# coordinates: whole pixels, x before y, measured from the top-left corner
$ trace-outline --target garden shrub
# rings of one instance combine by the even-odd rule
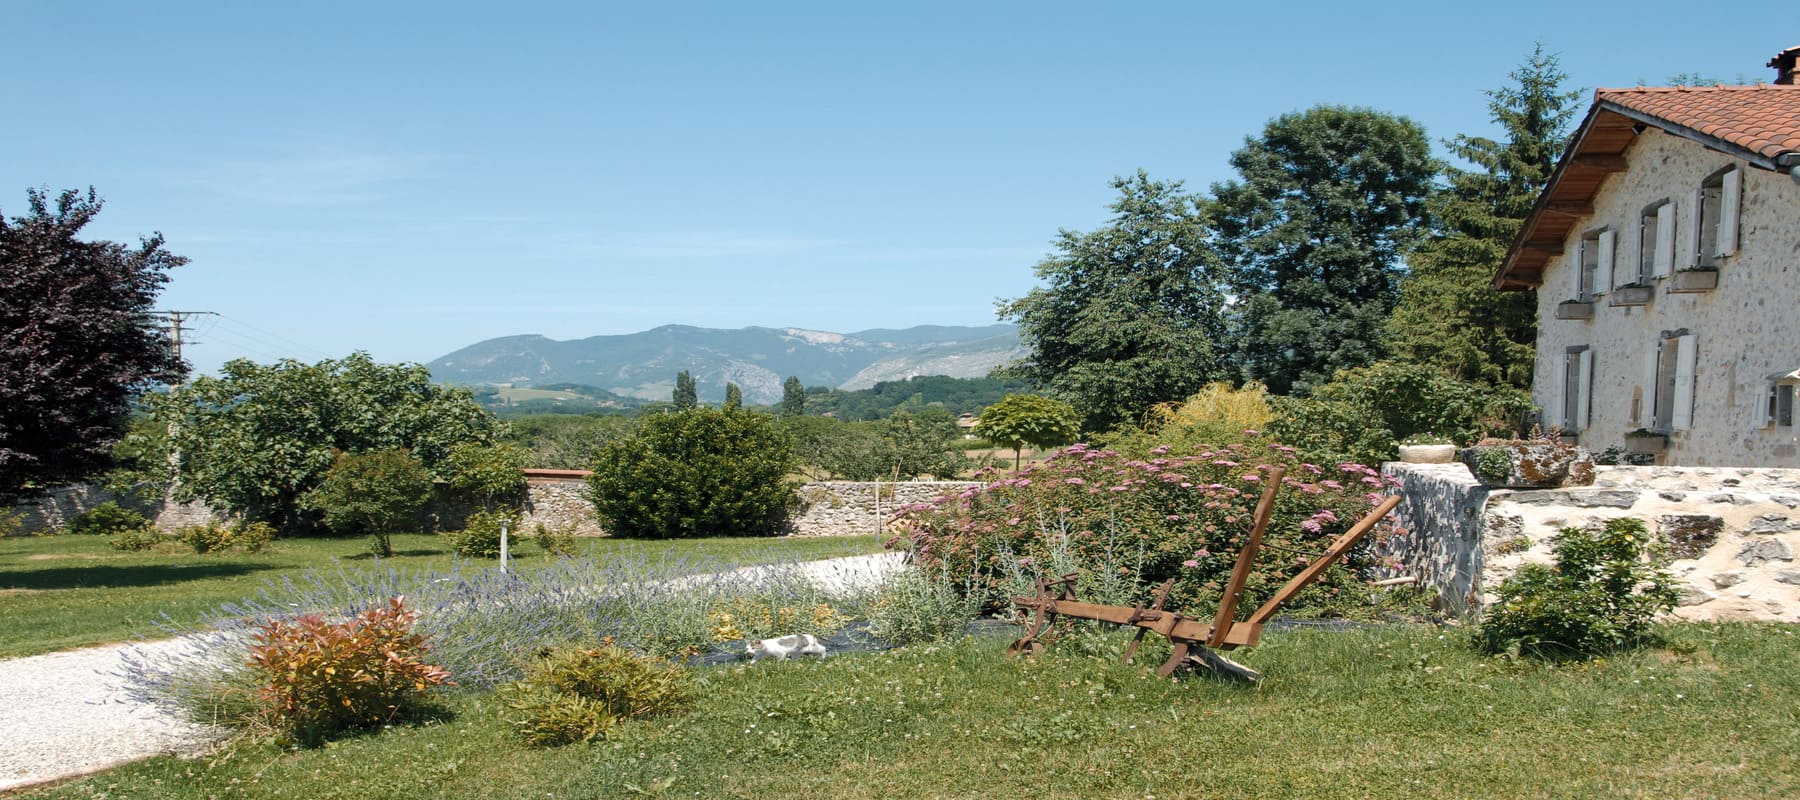
[[[565,523],[552,528],[540,522],[535,525],[533,540],[546,554],[562,557],[569,557],[577,554],[575,527],[573,523]]]
[[[1152,407],[1147,414],[1145,427],[1117,435],[1113,443],[1117,448],[1131,452],[1146,450],[1159,444],[1170,446],[1173,452],[1184,453],[1212,446],[1253,441],[1261,431],[1267,428],[1275,416],[1266,388],[1260,382],[1250,381],[1239,389],[1221,381],[1213,383],[1183,401],[1165,403]]]
[[[960,591],[950,582],[918,569],[908,569],[888,576],[877,589],[866,610],[870,633],[881,640],[901,646],[950,640],[961,636],[969,623],[980,612],[979,597],[973,593]]]
[[[259,521],[246,521],[235,524],[231,530],[231,545],[247,553],[260,553],[274,540],[276,531],[270,523]]]
[[[262,621],[253,638],[249,660],[262,678],[260,697],[273,725],[299,742],[313,743],[344,730],[376,726],[389,722],[437,686],[454,685],[447,670],[424,661],[429,649],[425,636],[411,630],[418,614],[406,608],[402,596],[339,623],[328,622],[318,613],[289,620],[277,618]]]
[[[391,449],[358,454],[340,453],[319,485],[301,498],[303,506],[323,513],[327,526],[338,533],[371,535],[371,550],[380,557],[392,557],[390,534],[396,526],[414,521],[431,496],[433,480],[422,464],[406,449]]]
[[[1528,394],[1518,389],[1468,382],[1446,376],[1427,365],[1389,361],[1337,373],[1331,382],[1315,388],[1309,397],[1276,398],[1277,416],[1267,428],[1278,439],[1312,454],[1373,464],[1395,459],[1399,442],[1418,433],[1440,433],[1463,447],[1487,436],[1513,434],[1533,405]]]
[[[175,536],[176,540],[191,547],[196,553],[205,554],[229,548],[231,541],[231,532],[226,526],[215,522],[185,526],[179,529]]]
[[[1389,482],[1367,466],[1350,462],[1326,467],[1302,461],[1294,448],[1260,439],[1177,457],[1155,448],[1147,461],[1077,445],[1006,479],[927,503],[904,507],[894,523],[897,533],[887,546],[909,548],[917,565],[943,570],[951,582],[967,584],[994,599],[1009,591],[1022,591],[1038,575],[1079,572],[1078,592],[1099,602],[1147,602],[1152,587],[1169,578],[1177,580],[1167,605],[1173,609],[1211,608],[1217,601],[1251,523],[1269,469],[1281,465],[1287,474],[1241,606],[1246,614],[1382,500]],[[1310,598],[1326,604],[1348,602],[1357,577],[1375,565],[1371,547],[1361,545],[1327,573]]]
[[[549,746],[602,738],[618,721],[632,718],[678,712],[691,706],[695,691],[685,669],[611,646],[553,650],[540,658],[528,669],[525,679],[506,688],[507,707],[515,713],[508,718],[515,729],[531,746]]]
[[[185,526],[178,530],[174,539],[192,548],[196,553],[203,554],[218,552],[233,548],[249,553],[260,553],[273,540],[275,531],[271,524],[260,522],[240,522],[230,525],[214,522]]]
[[[499,558],[501,549],[502,525],[508,531],[509,541],[518,541],[520,511],[516,509],[494,509],[477,511],[469,515],[462,531],[446,534],[457,554],[466,558]]]
[[[4,538],[15,534],[23,525],[23,514],[12,509],[0,508],[0,538]]]
[[[1498,599],[1489,609],[1476,635],[1481,648],[1490,653],[1514,653],[1546,659],[1578,659],[1650,643],[1654,617],[1672,609],[1679,596],[1675,580],[1662,568],[1666,561],[1649,536],[1642,520],[1623,518],[1609,520],[1600,531],[1564,527],[1553,541],[1554,566],[1527,564],[1496,588]]]
[[[150,522],[144,515],[134,510],[125,508],[112,501],[107,501],[71,518],[62,530],[66,533],[80,535],[108,535],[149,526]]]
[[[114,549],[122,551],[142,551],[154,549],[165,541],[165,537],[149,526],[144,526],[122,530],[109,536],[109,543]]]
[[[784,528],[794,496],[785,479],[795,466],[788,440],[765,415],[698,408],[654,415],[643,420],[634,436],[609,444],[601,450],[589,479],[594,504],[605,528],[615,536],[655,538],[777,534]]]

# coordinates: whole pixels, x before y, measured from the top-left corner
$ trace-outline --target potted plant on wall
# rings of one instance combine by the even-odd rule
[[[1670,293],[1683,293],[1706,292],[1717,288],[1719,272],[1715,266],[1698,266],[1677,271],[1671,277]]]
[[[1644,428],[1640,428],[1627,433],[1625,439],[1625,452],[1632,454],[1659,454],[1666,451],[1668,442],[1667,434]]]
[[[1612,292],[1609,304],[1614,307],[1627,306],[1640,306],[1647,305],[1654,297],[1654,287],[1648,284],[1639,282],[1634,282],[1615,287]]]
[[[1400,460],[1407,463],[1451,463],[1455,460],[1456,446],[1449,437],[1431,433],[1410,435],[1400,443],[1398,448]]]

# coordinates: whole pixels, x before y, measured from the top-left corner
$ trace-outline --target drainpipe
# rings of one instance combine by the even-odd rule
[[[1790,178],[1800,185],[1800,153],[1789,152],[1776,157],[1775,162],[1778,167],[1787,170]]]

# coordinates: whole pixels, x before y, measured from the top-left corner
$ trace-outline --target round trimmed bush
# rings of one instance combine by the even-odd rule
[[[784,529],[794,494],[785,479],[796,465],[787,439],[765,415],[697,408],[654,415],[644,419],[634,436],[607,444],[598,455],[589,481],[594,504],[604,526],[615,536],[657,538],[778,534]]]

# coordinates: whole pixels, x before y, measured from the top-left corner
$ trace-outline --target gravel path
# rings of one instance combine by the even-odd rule
[[[155,755],[195,753],[215,743],[223,733],[217,729],[184,723],[152,707],[131,703],[125,696],[120,672],[124,653],[135,646],[147,654],[179,647],[179,641],[170,640],[143,644],[96,647],[0,661],[0,791],[81,775]],[[827,590],[869,585],[900,566],[900,554],[879,554],[808,562],[802,566],[815,582]]]

